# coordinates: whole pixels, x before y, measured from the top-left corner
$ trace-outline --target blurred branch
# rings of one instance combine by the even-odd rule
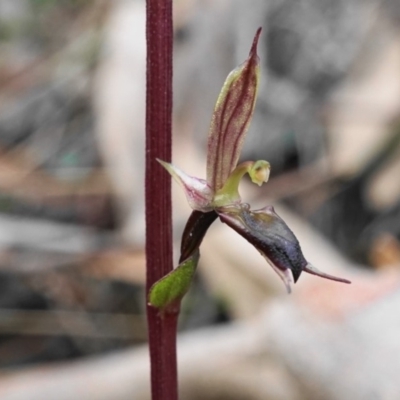
[[[54,270],[69,268],[69,272],[75,270],[83,276],[88,276],[96,279],[111,280],[126,282],[132,284],[144,285],[145,281],[145,255],[143,251],[133,251],[123,248],[112,248],[104,250],[95,250],[81,253],[72,253],[61,251],[55,251],[24,248],[15,248],[11,247],[0,251],[0,271],[15,274],[37,274]]]
[[[112,243],[114,238],[113,234],[99,233],[94,229],[71,224],[65,224],[28,218],[22,218],[11,217],[4,214],[0,214],[0,247],[19,246],[25,246],[41,250],[62,252],[72,254],[83,254],[95,251],[99,248],[99,242],[104,246],[107,242]]]
[[[0,334],[37,335],[66,335],[82,337],[99,338],[112,338],[132,340],[144,340],[146,336],[145,327],[145,319],[141,316],[126,314],[96,313],[59,310],[50,311],[6,309],[0,309]]]
[[[0,190],[19,197],[30,200],[42,200],[48,197],[65,197],[75,195],[104,195],[110,193],[110,185],[106,172],[100,169],[94,170],[85,178],[77,182],[72,183],[60,180],[43,171],[38,170],[36,163],[30,157],[28,148],[10,151],[8,152],[0,148]]]
[[[37,54],[34,58],[17,70],[5,71],[0,71],[0,87],[1,91],[0,100],[0,104],[7,101],[8,97],[25,91],[29,88],[48,80],[54,70],[54,66],[61,60],[66,58],[77,45],[81,43],[83,38],[91,40],[90,36],[96,28],[100,31],[101,21],[107,13],[109,6],[109,0],[98,0],[89,2],[86,6],[83,1],[84,6],[76,16],[68,21],[68,28],[66,32],[60,29],[60,33],[64,35],[65,44],[59,43],[55,45],[46,47],[46,51],[41,54]]]
[[[183,397],[187,399],[205,398],[209,399],[224,398],[234,399],[245,398],[249,400],[272,398],[276,400],[296,400],[300,399],[287,380],[286,372],[280,371],[269,362],[260,361],[259,342],[254,336],[254,326],[233,325],[218,329],[209,329],[187,335],[180,342],[179,360],[182,367],[181,378],[181,388]],[[149,400],[149,361],[147,348],[140,348],[101,357],[48,368],[41,367],[3,377],[0,381],[0,397],[4,400],[51,400],[55,398],[59,400],[107,400],[111,399],[120,400]],[[256,336],[260,339],[266,338],[262,335]],[[243,342],[250,343],[243,347]]]

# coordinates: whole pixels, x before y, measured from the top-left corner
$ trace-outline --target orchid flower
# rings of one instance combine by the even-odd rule
[[[292,284],[296,282],[303,271],[325,278],[349,284],[348,280],[335,277],[321,272],[306,261],[297,238],[271,205],[258,210],[251,210],[248,204],[242,202],[238,189],[241,178],[246,174],[259,186],[268,181],[271,165],[266,161],[247,161],[237,165],[243,144],[254,110],[259,82],[260,73],[259,58],[257,54],[257,46],[261,31],[260,27],[256,34],[247,60],[228,75],[215,105],[208,136],[207,176],[206,180],[188,175],[174,165],[158,160],[159,162],[183,188],[189,205],[194,210],[188,220],[182,236],[180,263],[178,267],[153,285],[149,294],[149,303],[164,312],[171,307],[179,307],[180,302],[189,287],[199,260],[199,247],[209,226],[218,218],[233,229],[256,247],[282,280],[290,294]]]

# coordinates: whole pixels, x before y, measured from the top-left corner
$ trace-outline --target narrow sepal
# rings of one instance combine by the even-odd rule
[[[213,192],[210,187],[205,180],[198,178],[190,176],[185,173],[177,167],[171,164],[158,159],[157,160],[170,174],[175,180],[184,190],[189,205],[192,209],[204,212],[210,212],[213,208],[211,204],[213,197]]]
[[[149,294],[148,301],[150,305],[159,309],[162,314],[172,308],[179,308],[180,302],[189,289],[199,260],[199,251],[197,250],[190,257],[180,264],[173,270],[154,284],[150,289]]]
[[[181,262],[189,257],[196,251],[197,251],[208,229],[215,220],[217,219],[218,215],[215,211],[205,213],[194,210],[191,214],[186,224],[184,231],[182,235],[181,248],[181,254],[179,262]]]
[[[309,263],[303,268],[303,271],[320,277],[323,278],[343,283],[350,284],[352,282],[346,279],[334,276],[323,272],[319,270],[315,267]]]
[[[254,109],[257,94],[259,79],[259,58],[257,54],[257,45],[261,31],[260,27],[256,34],[247,60],[228,75],[216,103],[211,121],[208,138],[207,169],[207,182],[214,191],[221,189],[229,175],[236,166],[239,158],[245,135],[248,129]]]

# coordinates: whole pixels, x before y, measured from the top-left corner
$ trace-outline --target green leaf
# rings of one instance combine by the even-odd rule
[[[207,171],[207,181],[212,190],[217,191],[222,188],[226,180],[238,162],[244,139],[248,129],[253,113],[257,94],[259,79],[259,58],[257,54],[257,44],[261,31],[260,27],[255,36],[248,59],[244,63],[229,74],[225,82],[215,105],[208,136]]]
[[[150,288],[149,295],[149,304],[157,308],[162,312],[169,308],[168,307],[177,305],[189,289],[199,260],[199,251],[197,250],[193,255],[184,261],[176,268],[158,281]]]

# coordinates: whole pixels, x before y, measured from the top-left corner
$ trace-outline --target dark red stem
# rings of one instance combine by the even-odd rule
[[[147,294],[150,287],[173,268],[172,257],[171,185],[169,176],[156,161],[156,158],[169,162],[171,158],[172,83],[172,47],[173,43],[172,16],[172,0],[147,0],[147,23],[146,27],[147,43],[147,57],[146,136],[146,219]],[[149,345],[150,351],[152,400],[177,400],[176,338],[178,311],[161,317],[156,310],[148,306],[147,310]]]

